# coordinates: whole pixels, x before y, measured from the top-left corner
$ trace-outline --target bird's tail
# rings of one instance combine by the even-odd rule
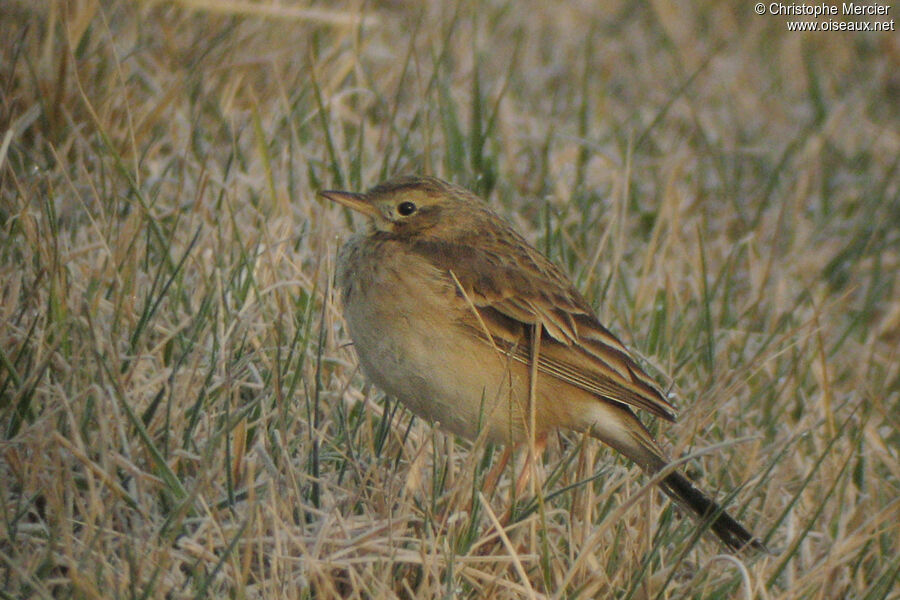
[[[728,548],[735,552],[749,547],[758,551],[768,552],[764,544],[754,536],[718,504],[695,486],[687,477],[676,471],[665,476],[659,485],[666,494],[680,505],[687,509],[702,521],[711,520],[710,529]],[[660,472],[669,465],[665,455],[647,430],[629,409],[624,408],[618,419],[604,421],[607,426],[602,428],[592,427],[591,434],[637,463],[647,472],[652,475]],[[612,426],[614,421],[618,421],[618,427]]]
[[[766,547],[718,504],[697,488],[692,482],[679,472],[673,472],[663,479],[660,486],[666,494],[681,505],[689,509],[702,520],[713,519],[710,528],[721,541],[733,551],[739,551],[747,547],[760,551],[767,552]]]

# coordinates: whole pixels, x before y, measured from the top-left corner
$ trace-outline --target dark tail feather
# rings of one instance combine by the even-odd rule
[[[750,533],[720,506],[692,484],[685,476],[677,472],[672,472],[664,477],[659,484],[663,491],[680,505],[693,512],[702,520],[713,519],[709,529],[732,551],[738,551],[748,547],[758,551],[768,552],[764,544]],[[607,407],[610,412],[605,416],[606,420],[591,429],[591,434],[637,463],[649,474],[653,475],[667,468],[668,463],[663,452],[648,431],[628,407],[618,407],[617,412]]]
[[[664,492],[681,505],[685,506],[695,513],[702,519],[714,519],[709,527],[719,539],[733,551],[738,551],[748,547],[758,551],[769,552],[764,544],[750,533],[715,502],[698,489],[684,476],[677,472],[666,476],[660,484]]]

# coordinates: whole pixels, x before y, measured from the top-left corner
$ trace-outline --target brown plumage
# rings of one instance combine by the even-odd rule
[[[590,433],[654,474],[668,465],[667,457],[632,410],[640,409],[672,422],[676,411],[624,346],[596,317],[566,276],[474,195],[462,188],[431,177],[402,177],[380,184],[363,194],[328,190],[320,193],[371,218],[368,230],[351,238],[340,250],[337,277],[349,330],[366,376],[419,415],[458,435],[474,439],[483,429],[490,441],[514,444],[541,438],[560,427]],[[665,477],[660,485],[668,495],[701,517],[714,519],[710,528],[732,549],[764,546],[677,471]],[[535,369],[533,414],[530,400]]]

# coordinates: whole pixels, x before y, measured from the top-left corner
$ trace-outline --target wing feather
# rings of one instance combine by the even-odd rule
[[[502,227],[489,227],[473,234],[482,237],[498,231],[504,232],[487,243],[482,238],[478,244],[424,239],[413,243],[414,251],[429,259],[440,269],[452,272],[465,294],[478,310],[481,322],[486,325],[493,339],[486,340],[512,355],[515,360],[530,364],[530,346],[528,339],[531,324],[540,324],[542,332],[541,350],[537,370],[593,394],[604,400],[625,404],[648,411],[667,420],[675,420],[675,410],[621,342],[599,322],[587,303],[561,271],[501,222]],[[483,326],[473,317],[470,327],[483,334]],[[499,219],[494,214],[485,212],[486,218]]]

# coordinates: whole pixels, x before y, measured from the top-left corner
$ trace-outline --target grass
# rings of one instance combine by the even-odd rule
[[[788,33],[781,18],[755,15],[741,3],[701,2],[676,11],[657,3],[561,3],[551,10],[523,3],[461,1],[444,3],[343,3],[331,8],[240,3],[5,3],[0,51],[0,594],[1,598],[521,598],[900,598],[900,432],[900,280],[900,114],[896,104],[898,47],[894,33]],[[350,215],[315,199],[323,187],[362,189],[400,172],[431,172],[475,189],[571,275],[601,316],[678,396],[681,420],[670,427],[652,423],[693,476],[721,498],[775,551],[770,557],[732,557],[661,497],[637,469],[586,438],[563,434],[543,458],[540,494],[512,499],[510,470],[490,497],[481,488],[500,449],[453,439],[421,422],[362,379],[330,287],[337,244],[354,227]]]

